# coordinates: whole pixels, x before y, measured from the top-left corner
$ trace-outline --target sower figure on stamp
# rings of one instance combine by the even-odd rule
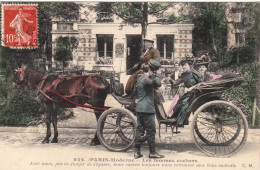
[[[31,15],[27,13],[25,13],[23,12],[23,8],[19,8],[19,12],[10,24],[10,28],[11,27],[15,29],[15,41],[18,42],[18,45],[21,45],[21,43],[26,43],[30,42],[31,36],[27,34],[24,30],[24,26],[23,22],[33,23],[33,21],[31,21],[25,17],[27,17]]]
[[[144,48],[145,48],[143,52],[141,57],[141,61],[138,63],[132,68],[131,67],[131,72],[134,72],[130,77],[127,82],[125,89],[126,94],[130,97],[134,94],[133,90],[135,85],[137,81],[137,75],[141,73],[141,66],[146,63],[151,59],[156,59],[154,60],[160,61],[160,54],[158,50],[154,48],[153,49],[153,45],[154,41],[150,38],[144,38]]]
[[[152,59],[150,59],[148,63],[148,64],[143,65],[143,72],[145,73],[138,75],[137,84],[138,100],[136,108],[137,116],[137,123],[138,125],[136,129],[135,148],[135,152],[134,156],[136,160],[137,159],[143,156],[140,151],[141,144],[143,143],[143,137],[146,132],[146,138],[149,145],[150,155],[149,153],[149,158],[162,158],[165,156],[158,154],[155,150],[155,136],[156,132],[155,117],[154,94],[154,89],[161,86],[161,82],[162,76],[160,73],[159,67],[162,65],[157,61]]]

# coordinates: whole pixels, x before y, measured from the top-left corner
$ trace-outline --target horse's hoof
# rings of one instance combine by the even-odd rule
[[[91,141],[90,146],[102,145],[101,144],[99,140],[92,140],[92,143]]]
[[[48,139],[44,139],[42,142],[42,144],[49,143],[49,140]]]
[[[54,139],[50,142],[53,143],[58,143],[58,139]]]

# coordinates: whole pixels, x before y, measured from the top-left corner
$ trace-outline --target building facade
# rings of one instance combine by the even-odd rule
[[[131,26],[122,24],[122,20],[117,17],[116,16],[106,12],[97,13],[84,10],[79,21],[61,21],[53,20],[52,25],[52,32],[53,50],[55,46],[55,40],[60,36],[72,36],[76,37],[79,43],[77,49],[73,50],[73,59],[69,65],[74,66],[84,67],[84,70],[106,70],[124,73],[136,63],[139,61],[141,54],[141,25]],[[188,55],[192,56],[192,35],[193,23],[183,23],[167,24],[160,21],[164,19],[162,17],[149,17],[149,21],[155,24],[149,24],[147,30],[147,36],[151,37],[154,41],[154,47],[160,51],[160,56],[163,58],[164,64],[170,65]]]

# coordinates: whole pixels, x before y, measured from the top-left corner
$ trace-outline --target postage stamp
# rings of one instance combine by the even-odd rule
[[[1,24],[2,32],[2,46],[6,46],[11,48],[26,49],[33,49],[38,47],[38,29],[37,4],[2,4],[2,26]]]

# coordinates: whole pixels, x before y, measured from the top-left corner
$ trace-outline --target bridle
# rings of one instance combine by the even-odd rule
[[[16,69],[15,72],[18,73],[18,78],[17,76],[18,82],[17,81],[15,82],[17,85],[21,85],[20,86],[25,84],[27,79],[27,77],[25,77],[25,70],[22,68],[18,68],[20,69]],[[20,76],[23,76],[23,80],[19,79],[22,77]]]

